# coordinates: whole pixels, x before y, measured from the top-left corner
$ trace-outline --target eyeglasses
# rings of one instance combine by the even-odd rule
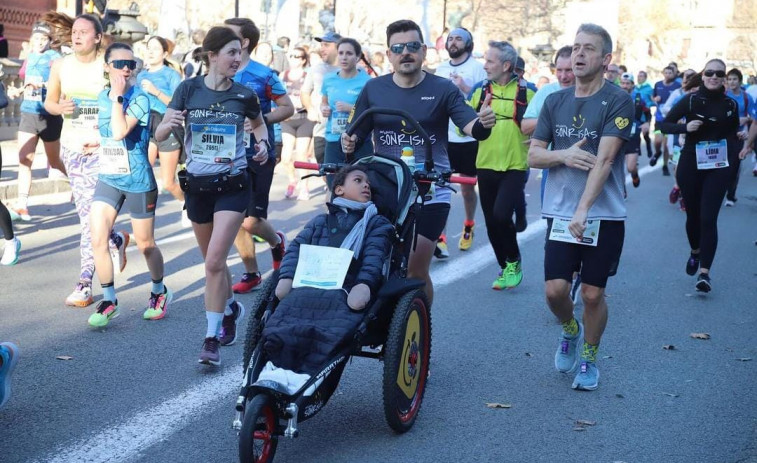
[[[715,76],[719,78],[723,78],[726,76],[726,72],[723,70],[713,70],[709,69],[711,70],[705,70],[703,74],[707,77],[711,77]]]
[[[419,51],[422,47],[422,43],[418,41],[412,41],[412,42],[392,44],[389,49],[395,54],[401,54],[406,47],[409,53],[415,53]]]
[[[122,69],[126,67],[130,70],[136,69],[137,63],[135,60],[117,59],[118,60],[113,60],[109,63],[116,69]]]
[[[297,59],[303,59],[306,57],[303,55],[297,55],[291,54],[293,55],[289,55],[290,58]]]

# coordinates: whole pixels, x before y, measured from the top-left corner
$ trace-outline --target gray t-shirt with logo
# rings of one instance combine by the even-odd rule
[[[627,141],[630,137],[634,108],[630,96],[617,86],[605,83],[596,94],[588,97],[575,97],[575,87],[563,89],[548,96],[541,112],[533,138],[552,144],[552,150],[565,150],[583,138],[588,140],[581,148],[596,156],[601,137],[617,137]],[[549,168],[541,215],[548,218],[572,218],[584,192],[589,172],[563,165]],[[588,219],[624,221],[626,217],[624,194],[625,175],[623,157],[615,158],[603,189],[588,212]]]

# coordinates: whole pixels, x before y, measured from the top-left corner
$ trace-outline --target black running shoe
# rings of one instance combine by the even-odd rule
[[[662,170],[662,175],[665,176],[669,176],[671,175],[669,169],[667,165],[663,165]]]
[[[649,165],[653,167],[655,166],[660,156],[660,154],[659,153],[655,153],[650,159],[649,161]]]
[[[686,273],[691,276],[695,275],[699,267],[700,263],[700,259],[698,254],[691,254],[687,262],[686,267]]]
[[[711,281],[709,275],[705,273],[700,273],[697,280],[696,286],[696,290],[699,292],[707,293],[711,291],[712,287],[711,286]]]

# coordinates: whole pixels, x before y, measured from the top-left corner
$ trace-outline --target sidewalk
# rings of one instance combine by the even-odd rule
[[[2,149],[2,173],[0,176],[0,201],[7,203],[17,198],[17,180],[19,164],[18,161],[18,145],[16,140],[0,141],[0,149]],[[70,186],[67,178],[53,179],[48,178],[47,159],[44,150],[43,144],[40,140],[38,144],[37,149],[32,167],[32,184],[30,196],[44,195],[70,191]]]

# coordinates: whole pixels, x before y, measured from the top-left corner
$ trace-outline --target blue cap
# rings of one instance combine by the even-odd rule
[[[336,43],[343,38],[342,37],[341,35],[332,31],[328,31],[321,37],[317,37],[314,39],[318,42]]]

